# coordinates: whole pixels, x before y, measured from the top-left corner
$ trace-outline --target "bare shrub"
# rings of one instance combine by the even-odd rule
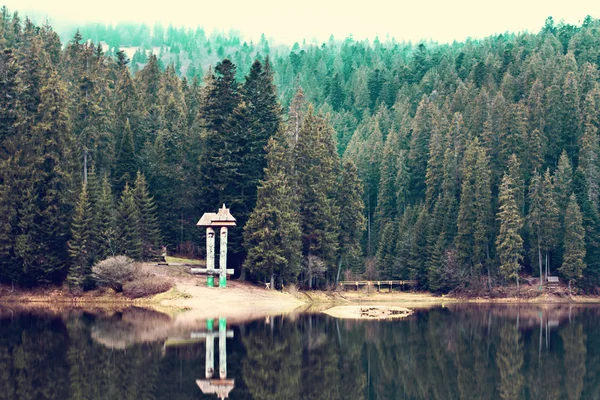
[[[295,297],[299,294],[299,290],[297,284],[293,283],[295,284],[290,284],[285,287],[286,291],[290,294]]]
[[[127,297],[133,299],[150,296],[170,290],[173,285],[172,281],[166,278],[153,275],[145,275],[127,282],[123,286],[123,294]]]
[[[92,271],[94,278],[99,285],[111,288],[118,292],[122,292],[124,283],[132,279],[136,271],[136,266],[133,260],[125,256],[116,256],[103,260],[92,267]]]
[[[318,256],[310,255],[303,264],[303,271],[307,280],[308,285],[309,289],[313,289],[313,284],[324,278],[327,268],[325,262],[320,258]]]

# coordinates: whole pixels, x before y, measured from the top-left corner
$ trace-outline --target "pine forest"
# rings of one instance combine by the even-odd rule
[[[204,231],[195,225],[204,212],[213,212],[225,204],[238,221],[229,238],[229,263],[239,277],[280,287],[295,284],[307,289],[327,289],[344,279],[409,279],[430,292],[485,291],[495,287],[522,284],[527,277],[560,276],[572,288],[593,294],[600,284],[600,19],[586,17],[580,26],[547,19],[536,33],[509,33],[448,44],[330,38],[326,43],[270,44],[264,35],[258,43],[244,41],[238,32],[208,34],[204,30],[136,24],[84,25],[58,33],[48,23],[34,24],[29,18],[3,7],[0,16],[0,282],[28,287],[65,283],[85,290],[94,286],[91,267],[110,256],[125,255],[135,260],[156,260],[165,245],[169,252],[202,259]]]

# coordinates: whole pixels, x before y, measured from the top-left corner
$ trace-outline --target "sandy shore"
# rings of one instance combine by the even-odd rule
[[[337,306],[348,305],[362,306],[371,305],[382,305],[412,309],[420,309],[459,303],[534,303],[543,304],[570,303],[600,303],[600,298],[580,296],[569,297],[547,294],[530,298],[464,298],[445,296],[437,296],[429,293],[360,291],[305,291],[281,292],[274,290],[267,290],[262,286],[239,281],[228,281],[225,289],[206,287],[206,277],[191,275],[188,267],[178,266],[160,266],[145,264],[154,274],[167,278],[173,282],[173,290],[148,298],[131,300],[114,293],[87,293],[79,297],[74,297],[65,288],[41,289],[31,292],[22,292],[10,293],[5,287],[0,292],[0,303],[24,306],[28,304],[36,308],[45,307],[56,309],[78,308],[87,309],[111,309],[132,306],[148,308],[168,315],[176,325],[186,326],[199,324],[211,318],[225,318],[229,321],[240,322],[276,315],[304,312],[322,312]],[[330,315],[339,316],[336,312],[329,312]]]
[[[323,311],[324,313],[333,317],[344,319],[368,319],[375,320],[404,318],[412,314],[414,312],[407,308],[395,306],[375,305],[350,305],[346,306],[336,306]]]

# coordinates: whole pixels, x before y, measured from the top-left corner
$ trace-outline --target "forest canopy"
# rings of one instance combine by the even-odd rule
[[[345,275],[387,279],[416,279],[421,288],[444,292],[458,288],[483,289],[518,280],[521,273],[537,276],[559,275],[579,287],[592,291],[600,282],[600,179],[599,109],[600,21],[587,16],[579,27],[547,19],[538,33],[510,33],[453,44],[334,40],[318,45],[270,46],[264,35],[259,43],[244,42],[238,34],[207,34],[203,30],[129,24],[83,26],[60,37],[48,24],[38,26],[3,7],[0,13],[0,200],[0,280],[28,285],[62,281],[69,275],[85,275],[96,262],[115,253],[150,261],[163,244],[182,253],[196,254],[203,238],[195,223],[202,212],[213,211],[225,202],[239,222],[231,237],[232,265],[250,278],[325,288]]]

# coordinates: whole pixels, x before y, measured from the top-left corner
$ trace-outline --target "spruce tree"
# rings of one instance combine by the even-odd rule
[[[247,256],[244,266],[256,277],[260,279],[269,279],[272,288],[275,288],[275,278],[280,285],[291,284],[295,283],[300,272],[301,234],[298,214],[296,210],[296,198],[289,174],[289,160],[284,137],[281,132],[276,138],[271,138],[267,146],[267,157],[268,163],[263,180],[258,188],[257,203],[244,229],[244,246],[247,252]]]
[[[522,219],[517,204],[515,191],[515,186],[509,174],[505,173],[502,179],[499,196],[499,209],[497,216],[500,226],[500,230],[496,240],[497,253],[500,265],[500,272],[505,279],[516,279],[517,287],[517,292],[519,289],[519,272],[523,266],[521,266],[523,247],[523,240],[519,232],[522,226]]]
[[[95,208],[95,216],[97,252],[97,256],[98,260],[103,260],[111,256],[117,255],[117,217],[112,190],[108,177],[104,175],[102,182],[100,193]]]
[[[140,218],[139,211],[136,206],[134,194],[127,183],[125,184],[117,210],[117,253],[127,256],[135,260],[140,260],[142,256],[142,243],[139,231],[139,222]]]
[[[160,234],[156,212],[156,207],[152,198],[149,193],[147,184],[144,175],[138,171],[133,191],[136,207],[139,213],[139,219],[138,230],[142,246],[142,252],[141,256],[143,260],[150,260],[159,256],[161,252],[160,245]]]
[[[558,270],[564,278],[568,280],[569,284],[569,291],[571,288],[571,283],[583,278],[583,272],[586,268],[585,257],[586,259],[585,236],[585,230],[583,226],[583,218],[575,194],[571,194],[565,215],[565,228],[563,250],[563,261],[562,265]]]
[[[528,196],[529,200],[529,212],[526,221],[529,229],[531,241],[535,244],[535,255],[531,260],[537,260],[539,268],[539,272],[540,286],[543,278],[543,268],[542,245],[544,238],[542,231],[544,208],[543,210],[542,188],[543,182],[542,178],[538,172],[535,171],[530,183]]]
[[[122,191],[126,184],[133,184],[138,169],[136,159],[133,134],[128,119],[125,124],[122,140],[118,149],[114,166],[113,174],[115,182],[115,191],[120,192]]]
[[[82,187],[71,227],[71,239],[68,244],[71,260],[71,264],[68,275],[67,281],[72,288],[83,289],[87,289],[91,287],[92,282],[91,271],[93,251],[96,247],[92,237],[92,231],[94,230],[93,221],[94,223],[92,208],[88,198],[87,184],[83,182]]]
[[[312,255],[322,260],[328,270],[328,278],[332,278],[335,270],[335,265],[338,243],[338,209],[335,202],[335,194],[336,182],[339,166],[339,161],[336,150],[333,144],[333,132],[329,124],[323,117],[315,114],[310,106],[302,125],[297,142],[293,150],[295,178],[297,183],[298,197],[303,243],[303,254],[307,263]],[[307,280],[310,288],[314,282],[312,277],[308,275]]]
[[[364,216],[363,188],[358,176],[358,172],[356,167],[351,161],[347,160],[343,163],[336,199],[339,208],[339,247],[338,270],[336,278],[336,283],[340,278],[340,271],[349,269],[353,271],[361,270],[364,263],[362,255],[361,241],[366,225],[366,220]],[[394,249],[396,244],[394,240]]]
[[[550,254],[558,249],[561,232],[560,227],[560,211],[557,204],[553,181],[549,169],[547,169],[544,175],[541,190],[541,208],[543,211],[542,216],[541,233],[544,240],[543,245],[545,252],[545,273],[547,278],[551,270],[551,262],[552,258]]]
[[[586,95],[585,110],[586,108],[583,134],[580,139],[579,148],[579,166],[583,169],[587,187],[587,198],[598,208],[598,198],[600,194],[600,142],[598,138],[597,115],[594,93]]]
[[[56,71],[50,70],[40,92],[40,102],[28,140],[28,149],[23,157],[26,163],[23,167],[24,176],[29,177],[23,198],[23,207],[19,210],[20,216],[19,224],[20,232],[17,245],[27,285],[39,282],[57,282],[65,278],[68,261],[67,245],[73,200],[71,196],[72,175],[74,166],[66,90]]]
[[[382,279],[394,279],[395,266],[396,262],[396,248],[398,239],[397,222],[391,219],[385,226],[382,231],[378,251],[376,256],[377,258],[377,265]]]
[[[490,171],[488,158],[477,137],[468,147],[463,160],[464,168],[460,203],[457,222],[457,235],[455,240],[460,262],[468,267],[472,278],[488,257],[490,249],[491,202]]]

